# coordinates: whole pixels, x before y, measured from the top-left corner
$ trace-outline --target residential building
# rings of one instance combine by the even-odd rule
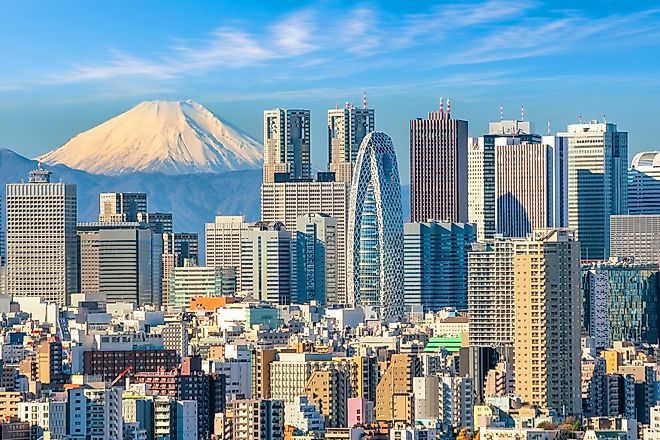
[[[628,134],[617,130],[617,124],[593,121],[589,123],[569,124],[567,132],[558,134],[568,138],[568,152],[569,161],[568,182],[569,228],[575,230],[582,250],[582,260],[606,260],[610,254],[610,215],[628,214],[627,165],[628,147],[627,142]]]
[[[537,230],[527,238],[516,243],[513,268],[514,272],[515,340],[514,344],[515,374],[515,391],[525,402],[569,414],[580,415],[582,404],[580,396],[574,391],[580,389],[580,317],[581,309],[579,264],[580,258],[580,245],[572,230]]]
[[[305,386],[305,392],[309,399],[309,401],[315,405],[324,418],[326,427],[335,428],[346,426],[347,420],[347,400],[351,391],[348,372],[336,369],[330,369],[321,371],[313,371]]]
[[[319,411],[316,405],[310,402],[309,396],[299,396],[295,402],[291,403],[285,403],[284,410],[284,425],[292,426],[306,433],[311,432],[323,432],[325,427],[324,417]]]
[[[264,168],[263,179],[264,183],[271,183],[277,181],[278,175],[297,180],[311,178],[310,146],[310,110],[273,109],[264,112]]]
[[[411,197],[411,222],[422,222],[433,220],[448,222],[468,222],[468,149],[467,145],[468,133],[468,122],[464,120],[452,119],[449,99],[447,102],[447,110],[444,112],[442,98],[439,111],[429,112],[427,119],[418,118],[410,121],[410,165]]]
[[[67,389],[67,409],[66,438],[76,438],[81,437],[98,439],[123,440],[122,393],[120,388],[107,387],[105,383],[88,383],[83,386]]]
[[[357,157],[358,151],[364,137],[375,129],[375,119],[374,110],[367,108],[365,96],[362,108],[355,107],[348,102],[344,108],[328,109],[328,170],[334,173],[336,182],[351,184],[353,167]]]
[[[468,298],[468,252],[472,243],[476,240],[476,229],[474,225],[462,223],[443,223],[434,221],[423,223],[405,223],[404,228],[404,272],[403,276],[404,292],[404,301],[406,306],[421,306],[424,311],[437,311],[447,307],[463,310],[467,309]]]
[[[338,269],[337,230],[337,220],[325,214],[311,214],[298,217],[296,236],[296,276],[297,280],[296,303],[305,303],[314,301],[322,305],[326,305],[326,298],[337,298],[339,274]]]
[[[45,431],[49,433],[51,439],[56,440],[62,440],[66,437],[67,415],[67,401],[50,398],[42,400],[23,402],[18,402],[18,417],[20,421],[29,423],[31,432],[30,439],[37,439],[44,436]]]
[[[438,390],[439,396],[439,417],[443,424],[456,430],[466,428],[471,431],[473,425],[474,403],[474,396],[475,392],[472,378],[468,377],[461,377],[449,374],[439,375],[439,386]]]
[[[137,348],[130,350],[105,350],[83,351],[83,371],[85,375],[91,375],[101,377],[105,380],[109,381],[113,380],[128,369],[133,373],[150,372],[154,372],[160,369],[164,369],[168,371],[174,368],[178,365],[177,354],[175,350],[156,348]]]
[[[347,254],[348,304],[370,307],[376,316],[385,321],[398,319],[403,314],[403,219],[401,201],[401,191],[395,150],[391,139],[383,132],[372,132],[367,135],[363,141],[357,157],[349,204]]]
[[[391,356],[390,363],[380,380],[377,387],[376,410],[376,420],[381,421],[408,423],[412,423],[414,415],[414,402],[413,385],[414,377],[421,377],[421,364],[419,359],[416,355],[396,354]]]
[[[60,305],[68,305],[70,294],[79,291],[76,225],[77,217],[77,192],[76,185],[63,183],[51,183],[51,172],[43,169],[40,164],[38,169],[30,172],[28,183],[12,183],[6,185],[6,263],[6,292],[16,297],[25,296],[39,297],[48,302],[54,302]]]
[[[236,400],[232,402],[233,422],[233,434],[232,438],[235,440],[284,440],[284,404],[281,400],[263,399],[255,399],[253,400]]]
[[[414,409],[414,420],[419,420],[426,419],[430,420],[437,419],[440,413],[439,404],[439,380],[438,376],[429,376],[420,377],[413,377]]]

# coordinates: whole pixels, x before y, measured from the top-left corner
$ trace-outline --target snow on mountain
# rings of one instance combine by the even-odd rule
[[[216,173],[257,168],[261,166],[263,155],[261,144],[230,124],[220,119],[200,104],[192,101],[147,101],[139,104],[126,112],[76,136],[59,148],[37,158],[50,165],[59,164],[97,174],[116,175],[134,172],[162,173],[172,175],[199,173]]]

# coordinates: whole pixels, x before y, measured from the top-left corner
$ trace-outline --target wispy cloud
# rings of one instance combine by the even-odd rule
[[[241,79],[265,82],[294,77],[304,78],[341,77],[348,73],[387,68],[393,72],[405,68],[410,72],[476,63],[491,63],[510,59],[529,58],[551,53],[574,53],[587,46],[591,49],[646,41],[657,45],[660,29],[658,11],[653,9],[633,13],[595,18],[586,16],[580,10],[554,11],[533,0],[478,0],[467,3],[431,6],[426,11],[397,15],[369,4],[358,5],[348,10],[331,9],[322,4],[311,6],[280,16],[265,24],[245,22],[221,25],[199,40],[181,39],[165,45],[159,53],[148,56],[133,54],[121,49],[110,49],[105,60],[77,62],[67,71],[47,74],[44,83],[71,83],[114,80],[122,78],[140,78],[159,81],[172,81],[186,76],[210,73],[225,74],[251,68],[255,70]]]

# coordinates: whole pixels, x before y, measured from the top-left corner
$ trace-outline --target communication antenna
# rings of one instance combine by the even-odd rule
[[[521,121],[524,121],[524,106],[521,106]]]
[[[579,123],[582,123],[582,115],[579,115]]]
[[[447,98],[447,113],[449,116],[451,109],[451,103],[450,98]]]
[[[366,89],[363,94],[363,109],[367,109],[367,94]]]
[[[602,116],[603,123],[607,123],[606,116],[604,113]]]
[[[547,134],[550,135],[551,133],[551,124],[549,119],[547,122]]]
[[[440,113],[444,113],[443,101],[443,97],[440,97],[439,105],[439,109]]]
[[[503,121],[503,107],[501,104],[500,109],[500,121]]]

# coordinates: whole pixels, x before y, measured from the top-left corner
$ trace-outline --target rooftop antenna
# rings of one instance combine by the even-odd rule
[[[451,109],[451,103],[450,98],[447,98],[447,113],[449,116]]]
[[[603,123],[607,123],[606,116],[604,113],[602,116]]]
[[[582,115],[579,115],[579,123],[582,123]]]
[[[339,109],[339,104],[336,104],[336,107],[334,108]]]
[[[444,110],[443,97],[440,97],[439,105],[439,109],[440,113],[444,113]]]
[[[350,107],[350,103],[347,101],[346,100],[345,107],[347,109],[351,108]]]
[[[521,106],[521,121],[524,121],[524,106],[525,105]]]
[[[501,104],[500,109],[500,121],[503,121],[503,107]]]
[[[551,133],[551,127],[550,120],[548,120],[547,123],[547,134],[550,135]]]
[[[367,94],[366,89],[363,94],[363,109],[367,109]]]

